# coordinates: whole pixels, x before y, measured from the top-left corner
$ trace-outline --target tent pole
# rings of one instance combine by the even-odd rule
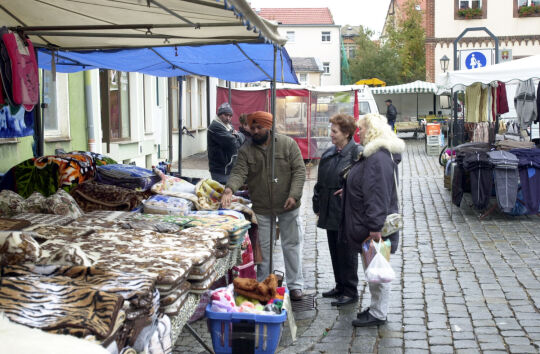
[[[182,173],[182,144],[183,137],[182,114],[182,83],[183,81],[181,76],[177,77],[178,83],[178,177],[181,177]]]
[[[416,117],[418,120],[419,114],[419,107],[418,109],[419,103],[419,96],[417,91],[416,96]]]
[[[42,103],[41,101],[44,96],[44,69],[42,69],[42,81],[41,79],[42,87],[42,93],[41,98],[38,94],[38,101],[35,106],[34,117],[34,125],[35,149],[34,153],[35,153],[34,157],[40,157],[44,155],[44,133],[43,135],[44,127],[44,121],[42,118],[43,113],[42,107]],[[38,62],[38,55],[37,50],[35,51],[36,63]]]
[[[230,105],[232,101],[232,97],[231,82],[229,81],[227,81],[228,95],[228,101],[229,105]]]
[[[271,214],[270,217],[270,244],[269,267],[270,272],[273,272],[273,246],[274,232],[276,217],[274,214],[273,203],[273,185],[275,182],[275,161],[274,157],[275,153],[275,123],[276,119],[275,115],[276,111],[276,80],[277,52],[277,48],[274,44],[274,63],[272,79],[271,84],[271,112],[273,117],[272,121],[271,140],[271,172],[270,195]]]

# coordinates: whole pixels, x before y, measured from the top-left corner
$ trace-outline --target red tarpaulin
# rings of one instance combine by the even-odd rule
[[[233,127],[238,131],[239,123],[239,116],[244,113],[248,114],[255,111],[266,111],[270,112],[268,95],[270,91],[266,89],[260,90],[237,90],[233,89],[231,93],[231,106],[234,112],[232,122]],[[223,103],[228,101],[228,88],[217,87],[217,104],[216,109]]]

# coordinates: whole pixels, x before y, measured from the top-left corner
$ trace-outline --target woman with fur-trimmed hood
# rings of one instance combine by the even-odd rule
[[[385,117],[378,114],[368,114],[357,120],[359,143],[365,147],[358,160],[351,168],[344,183],[342,205],[343,212],[340,225],[339,236],[342,241],[357,252],[361,252],[361,246],[364,241],[370,238],[376,241],[381,240],[381,231],[387,215],[398,212],[398,200],[396,184],[394,180],[394,173],[398,176],[398,164],[401,160],[401,154],[405,149],[405,144],[403,140],[399,139],[389,126]],[[385,324],[388,310],[390,290],[390,283],[377,284],[369,283],[371,298],[371,306],[364,311],[358,314],[357,319],[353,321],[353,326],[367,326]],[[392,243],[391,252],[395,253],[399,240],[399,231],[388,237]]]

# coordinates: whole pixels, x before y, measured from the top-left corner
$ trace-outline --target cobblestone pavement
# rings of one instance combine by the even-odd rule
[[[400,165],[404,226],[399,250],[390,260],[399,277],[392,285],[390,311],[386,325],[368,328],[352,328],[351,323],[359,309],[369,306],[369,290],[360,269],[359,304],[338,310],[330,305],[330,300],[321,297],[320,293],[333,287],[333,276],[325,230],[316,228],[310,201],[316,177],[316,168],[310,168],[301,208],[305,232],[303,261],[307,292],[317,292],[316,310],[295,313],[299,337],[293,344],[287,325],[283,330],[283,334],[278,352],[283,353],[429,353],[540,353],[540,252],[537,245],[540,241],[540,218],[536,216],[513,217],[497,212],[480,221],[478,212],[469,207],[471,197],[466,195],[461,209],[451,205],[449,191],[443,187],[442,170],[435,157],[425,156],[423,141],[408,140],[406,152]],[[175,352],[203,353],[203,348],[185,330],[176,343]],[[204,320],[196,321],[193,326],[210,346],[211,342]],[[283,269],[279,244],[275,253],[277,269]]]

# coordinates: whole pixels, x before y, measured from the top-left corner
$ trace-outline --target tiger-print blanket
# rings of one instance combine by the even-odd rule
[[[69,334],[81,337],[88,335],[94,335],[101,340],[108,337],[112,331],[119,311],[124,301],[121,296],[103,291],[95,290],[88,286],[64,277],[46,277],[25,276],[21,277],[2,277],[0,288],[0,308],[11,321],[31,327],[63,334]]]

